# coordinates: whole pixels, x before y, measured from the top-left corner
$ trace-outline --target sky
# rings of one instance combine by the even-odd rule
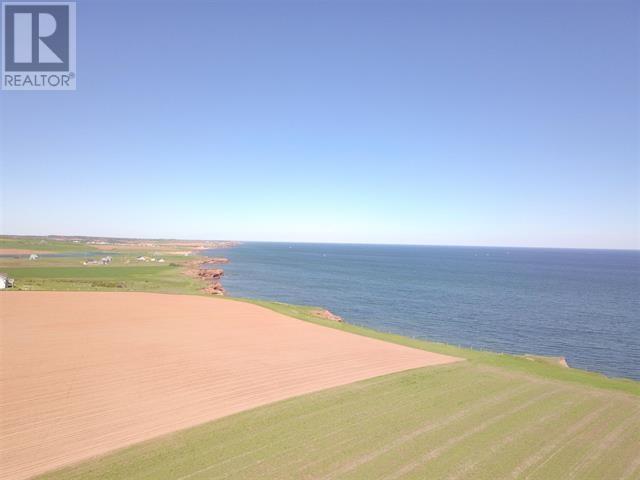
[[[131,237],[456,245],[486,245],[640,249],[640,3],[634,0],[448,1],[203,1],[86,1],[77,1],[77,91],[67,92],[0,91],[1,227],[2,234],[59,234]]]

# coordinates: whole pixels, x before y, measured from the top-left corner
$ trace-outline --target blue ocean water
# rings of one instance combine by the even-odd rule
[[[224,286],[230,295],[322,306],[343,317],[346,321],[384,331],[459,345],[502,352],[565,356],[571,366],[640,380],[640,251],[624,251],[464,247],[265,243],[245,243],[235,248],[208,251],[208,255],[224,255],[232,261],[225,268]]]

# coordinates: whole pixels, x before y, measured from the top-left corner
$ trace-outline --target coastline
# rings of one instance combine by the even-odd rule
[[[391,445],[398,448],[399,468],[412,468],[421,449],[445,450],[443,465],[455,466],[468,451],[467,437],[478,443],[473,455],[482,455],[498,438],[503,444],[505,468],[524,469],[533,455],[553,453],[568,431],[584,429],[559,470],[551,470],[546,478],[562,478],[576,458],[592,462],[591,449],[598,446],[606,456],[617,455],[621,462],[598,462],[598,468],[634,469],[631,438],[600,444],[601,438],[617,435],[618,425],[639,426],[640,382],[563,366],[558,358],[500,353],[411,338],[349,323],[317,307],[213,294],[204,290],[211,281],[220,281],[227,258],[200,256],[163,256],[165,263],[135,257],[156,255],[153,248],[114,255],[112,264],[80,266],[77,254],[66,257],[4,260],[8,273],[17,275],[17,290],[41,290],[37,292],[0,292],[0,302],[6,305],[24,295],[42,296],[39,314],[31,301],[14,310],[13,329],[5,329],[5,343],[18,342],[9,357],[16,366],[26,365],[32,356],[39,366],[52,366],[52,370],[21,380],[12,389],[16,406],[29,406],[28,394],[42,390],[41,402],[65,409],[75,408],[79,415],[39,418],[13,411],[24,446],[33,441],[38,426],[64,421],[65,428],[53,429],[61,440],[55,445],[73,441],[73,418],[86,420],[84,431],[93,431],[81,445],[84,453],[62,457],[58,463],[33,462],[28,454],[15,462],[44,473],[42,480],[142,480],[148,468],[158,473],[158,480],[197,476],[213,462],[220,474],[237,478],[272,478],[291,478],[289,461],[304,463],[309,451],[337,460],[340,472],[384,455]],[[449,364],[403,364],[395,371],[386,369],[394,362],[377,351],[360,349],[364,342],[387,351],[397,348],[411,351],[405,355],[463,359]],[[65,348],[65,342],[75,343],[73,335],[80,335],[100,361],[82,362],[72,356],[86,357],[80,348]],[[442,424],[442,430],[415,443],[410,440],[426,426]],[[336,464],[318,464],[317,478],[331,476]],[[108,430],[125,443],[109,443],[100,435]],[[41,333],[38,356],[28,354],[36,343],[35,331]],[[52,344],[66,354],[48,360]],[[481,478],[493,478],[490,457]],[[238,470],[254,468],[252,475],[236,476]],[[85,314],[73,306],[84,301]],[[42,381],[58,374],[59,382]],[[113,415],[98,415],[104,407]],[[291,453],[282,458],[282,448]],[[288,336],[280,329],[287,324]]]
[[[235,241],[200,241],[120,240],[107,246],[113,250],[125,246],[120,255],[114,256],[113,265],[86,266],[80,268],[72,267],[81,263],[81,257],[42,258],[32,263],[25,258],[0,258],[0,271],[6,271],[17,280],[17,289],[35,290],[122,291],[145,291],[161,293],[190,294],[219,297],[224,295],[226,299],[245,301],[266,306],[274,310],[286,310],[290,316],[332,327],[344,328],[369,336],[377,336],[388,341],[399,341],[405,344],[418,344],[443,351],[455,351],[464,356],[471,358],[481,355],[493,355],[498,357],[515,359],[523,370],[538,370],[542,364],[548,364],[541,370],[544,375],[547,368],[559,370],[553,374],[559,378],[575,377],[570,372],[584,372],[599,378],[625,383],[638,381],[624,377],[609,376],[589,370],[561,367],[552,364],[558,360],[531,351],[521,354],[512,354],[480,349],[458,347],[442,342],[423,340],[349,323],[349,317],[341,319],[334,318],[334,312],[325,313],[325,305],[305,307],[272,301],[231,297],[224,291],[224,268],[230,261],[220,252],[242,244]],[[48,253],[75,254],[85,252],[97,245],[104,245],[107,240],[82,237],[58,238],[54,240],[34,238],[20,240],[10,237],[0,237],[0,248],[35,249]],[[168,251],[165,263],[135,262],[136,255],[152,255]],[[170,256],[178,245],[191,247],[192,254]],[[204,250],[215,250],[216,257],[203,255]],[[97,250],[94,255],[98,258],[105,253]],[[588,381],[603,384],[608,382],[592,379]],[[620,386],[624,391],[629,386]]]
[[[301,320],[340,330],[389,342],[442,354],[463,358],[474,363],[509,367],[521,372],[562,381],[567,381],[599,388],[622,391],[640,397],[640,382],[635,380],[621,377],[609,377],[601,373],[562,365],[556,358],[530,354],[518,355],[460,347],[450,344],[412,338],[397,334],[384,332],[366,327],[348,323],[348,319],[341,322],[319,318],[312,312],[322,307],[294,305],[278,302],[232,297],[226,296],[224,300],[236,301],[252,303]]]
[[[631,378],[640,381],[640,351],[635,318],[640,313],[636,286],[639,280],[640,253],[589,251],[482,249],[447,247],[366,246],[361,245],[257,243],[248,242],[224,254],[231,259],[222,282],[228,295],[303,305],[318,305],[329,309],[349,322],[386,332],[477,349],[521,355],[564,356],[572,367],[599,372],[611,377]]]
[[[402,345],[489,364],[500,365],[507,364],[521,371],[547,377],[608,389],[618,390],[640,396],[640,382],[632,378],[608,376],[600,372],[576,368],[570,365],[564,356],[547,356],[531,352],[520,354],[514,354],[457,346],[447,343],[414,338],[399,334],[379,330],[361,325],[353,324],[322,306],[298,305],[275,301],[229,296],[222,285],[224,270],[218,268],[210,269],[201,267],[224,265],[232,262],[226,257],[203,257],[191,261],[190,268],[197,264],[197,269],[186,270],[185,274],[212,283],[202,289],[202,294],[222,296],[227,300],[252,303],[298,319],[364,336]],[[197,272],[213,271],[212,276],[202,275],[198,276]]]

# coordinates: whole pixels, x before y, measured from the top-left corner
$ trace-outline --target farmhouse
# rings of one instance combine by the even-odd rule
[[[5,273],[0,273],[0,289],[2,289],[9,288],[14,286],[14,279],[7,277],[9,276]]]
[[[101,259],[101,263],[103,264],[107,264],[111,263],[112,259],[112,257],[110,256],[106,256]]]
[[[34,260],[38,259],[39,256],[36,254],[30,254],[29,259],[30,260]]]

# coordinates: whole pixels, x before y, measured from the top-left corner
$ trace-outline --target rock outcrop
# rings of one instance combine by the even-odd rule
[[[214,258],[204,262],[199,261],[191,264],[193,266],[199,266],[199,268],[191,268],[186,270],[185,274],[197,279],[209,282],[209,283],[202,291],[209,294],[216,295],[224,295],[225,291],[219,280],[224,276],[224,269],[208,268],[202,268],[205,264],[228,263],[227,259]]]
[[[557,365],[566,368],[571,368],[564,356],[546,356],[538,355],[524,354],[523,357],[528,360],[533,361],[555,365]]]
[[[334,314],[328,310],[324,309],[313,310],[312,314],[317,317],[338,322],[343,322],[343,319],[339,316]]]
[[[188,263],[184,264],[192,269],[201,268],[207,265],[222,264],[227,264],[230,262],[228,258],[222,257],[213,257],[205,260],[197,259],[199,260],[189,261]]]
[[[197,278],[204,280],[212,281],[208,286],[203,289],[204,292],[214,295],[224,295],[225,291],[220,282],[220,280],[224,274],[224,270],[220,269],[204,269],[200,268],[202,269],[197,270]]]
[[[201,265],[216,264],[225,264],[229,263],[229,259],[224,257],[214,257],[206,260],[201,263]]]
[[[224,270],[220,269],[200,269],[196,272],[198,277],[203,279],[220,280],[221,278],[224,274]]]
[[[224,295],[225,291],[221,284],[217,282],[210,285],[203,289],[204,292],[209,294],[216,295]]]

